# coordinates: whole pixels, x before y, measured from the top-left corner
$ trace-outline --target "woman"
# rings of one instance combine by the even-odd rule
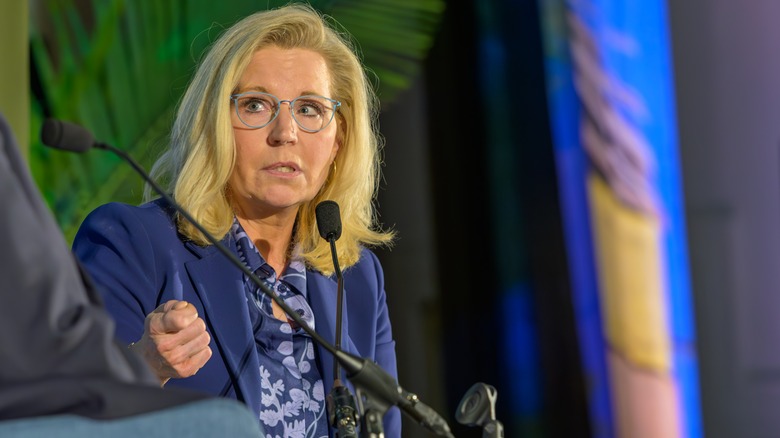
[[[209,50],[182,99],[172,131],[170,147],[155,165],[152,174],[165,180],[175,199],[261,278],[326,339],[334,340],[336,287],[328,243],[318,236],[313,207],[326,198],[341,204],[343,232],[338,244],[340,264],[344,267],[345,314],[342,345],[349,352],[372,359],[393,375],[396,371],[394,346],[387,312],[381,266],[366,246],[389,243],[391,234],[377,231],[372,203],[378,175],[378,139],[374,130],[375,100],[360,63],[346,41],[307,6],[290,6],[249,16],[228,29]],[[160,199],[138,207],[116,204],[103,205],[88,216],[74,241],[74,250],[103,290],[107,307],[117,322],[117,335],[143,356],[164,384],[197,389],[244,401],[255,412],[269,436],[328,436],[324,398],[332,386],[333,360],[218,251],[195,228]],[[384,419],[387,436],[400,436],[400,415],[394,408]]]

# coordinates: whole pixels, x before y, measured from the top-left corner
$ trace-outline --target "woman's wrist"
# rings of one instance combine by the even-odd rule
[[[171,377],[164,377],[160,375],[160,371],[152,365],[151,361],[154,360],[146,355],[145,351],[141,346],[143,338],[141,340],[134,342],[130,343],[127,348],[134,351],[141,356],[144,361],[151,370],[153,372],[160,382],[160,387],[164,387],[164,386]],[[159,358],[157,360],[159,363]]]

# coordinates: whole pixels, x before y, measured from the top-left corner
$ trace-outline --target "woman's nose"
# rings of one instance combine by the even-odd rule
[[[280,105],[278,115],[271,124],[271,129],[269,135],[269,142],[273,145],[278,145],[297,142],[297,126],[288,107],[284,107]]]

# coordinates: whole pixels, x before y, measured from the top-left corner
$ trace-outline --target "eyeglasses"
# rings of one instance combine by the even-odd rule
[[[240,121],[249,128],[258,129],[270,124],[278,115],[282,103],[288,103],[292,117],[302,130],[312,133],[317,132],[328,126],[333,119],[336,111],[341,105],[340,101],[317,95],[303,95],[291,100],[281,100],[272,94],[261,92],[246,92],[230,96],[231,100],[235,106],[236,113]]]

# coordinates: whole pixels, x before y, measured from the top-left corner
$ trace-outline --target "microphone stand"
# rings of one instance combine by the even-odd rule
[[[332,426],[337,428],[337,438],[357,438],[357,411],[354,398],[347,387],[341,382],[341,366],[336,356],[334,356],[334,384],[331,392],[328,396],[329,419]],[[335,242],[337,238],[333,232],[326,236],[330,246],[334,268],[337,278],[337,307],[336,320],[335,349],[341,350],[342,329],[343,287],[343,276],[339,265]]]
[[[387,402],[382,402],[373,397],[371,392],[362,390],[358,387],[356,391],[359,405],[356,409],[354,399],[347,388],[341,384],[341,374],[338,359],[334,356],[334,385],[333,390],[329,397],[329,403],[335,404],[331,407],[335,417],[330,422],[339,428],[338,438],[342,438],[342,424],[354,427],[356,423],[356,411],[360,411],[361,430],[364,437],[373,438],[384,438],[383,418],[390,406]],[[340,235],[340,222],[338,234],[324,229],[320,231],[329,243],[335,272],[337,277],[337,309],[335,345],[336,349],[341,349],[343,294],[343,277],[339,265],[336,247],[337,234]],[[316,209],[332,207],[338,215],[338,205],[332,201],[324,201],[318,205]],[[320,225],[319,214],[318,216],[318,228]],[[331,216],[335,213],[331,210]]]
[[[227,248],[209,232],[156,183],[138,163],[127,153],[106,143],[95,142],[90,132],[75,124],[50,119],[45,121],[42,134],[45,144],[55,148],[81,152],[91,147],[107,150],[112,152],[130,164],[154,190],[180,214],[202,233],[213,246],[226,257],[283,310],[286,314],[318,343],[335,357],[345,370],[348,377],[355,387],[367,400],[368,413],[372,414],[371,427],[376,423],[381,424],[381,418],[390,406],[397,405],[405,413],[424,427],[438,435],[453,438],[447,423],[432,409],[418,400],[416,395],[405,391],[389,374],[371,360],[365,359],[335,348],[307,324],[300,315],[291,308],[271,289],[267,286]],[[68,140],[92,144],[65,145]],[[369,435],[370,438],[381,438],[385,434],[381,433],[377,435]]]

